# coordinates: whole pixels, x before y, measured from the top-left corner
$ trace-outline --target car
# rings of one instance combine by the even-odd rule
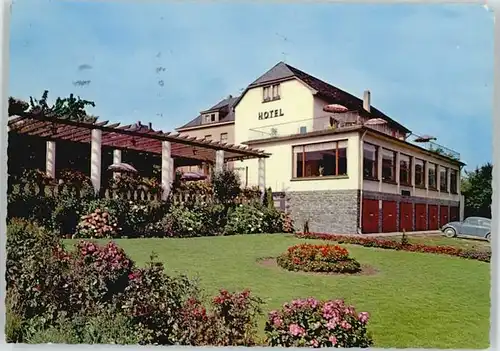
[[[490,241],[491,233],[491,219],[486,218],[482,217],[467,217],[463,222],[458,221],[450,222],[443,226],[441,229],[445,236],[450,238],[459,236],[463,236],[479,238],[485,239]]]

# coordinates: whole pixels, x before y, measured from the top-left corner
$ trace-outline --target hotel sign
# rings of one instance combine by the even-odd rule
[[[258,113],[258,119],[261,120],[272,118],[274,118],[284,116],[282,109],[274,109],[276,110],[272,110]]]

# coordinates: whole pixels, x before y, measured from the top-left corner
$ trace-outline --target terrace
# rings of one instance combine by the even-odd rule
[[[421,136],[413,133],[403,134],[391,128],[384,120],[378,119],[370,119],[357,111],[348,111],[340,113],[332,113],[325,116],[318,117],[277,124],[270,125],[263,127],[249,129],[248,139],[249,143],[271,138],[284,137],[314,132],[321,134],[331,131],[353,130],[357,128],[366,127],[397,138],[405,141],[429,151],[460,161],[460,154],[435,142],[435,138],[428,136]]]

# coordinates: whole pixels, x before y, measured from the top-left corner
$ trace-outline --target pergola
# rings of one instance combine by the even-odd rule
[[[48,114],[27,112],[11,117],[8,122],[9,132],[14,133],[39,137],[46,140],[46,170],[48,175],[55,179],[55,168],[56,142],[61,140],[90,144],[91,160],[90,177],[96,193],[101,189],[101,155],[102,147],[109,147],[113,149],[113,163],[121,163],[121,150],[135,150],[135,151],[161,155],[161,180],[164,200],[168,197],[175,172],[173,159],[178,158],[215,164],[215,172],[221,171],[225,162],[255,158],[259,158],[259,186],[263,191],[265,187],[265,158],[270,156],[262,150],[187,136],[182,136],[177,133],[164,132],[160,130],[155,131],[149,126],[142,125],[139,121],[136,125],[126,125],[120,126],[120,122],[109,124],[109,121],[79,122],[62,117]]]

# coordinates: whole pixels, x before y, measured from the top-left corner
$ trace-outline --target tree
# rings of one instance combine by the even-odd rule
[[[87,106],[95,107],[94,101],[84,100],[79,97],[75,97],[72,93],[66,98],[57,98],[53,106],[48,106],[47,100],[49,91],[46,89],[39,100],[30,97],[30,103],[29,112],[36,113],[42,113],[46,115],[54,115],[58,118],[67,119],[78,122],[83,122],[94,123],[97,119],[97,117],[87,114],[86,109]]]
[[[489,218],[491,218],[492,186],[492,170],[493,166],[491,163],[487,163],[470,172],[466,171],[461,184],[461,191],[465,198],[465,202],[464,207],[465,217],[474,216],[479,216]]]
[[[9,97],[8,113],[9,117],[23,114],[29,108],[29,104],[26,102],[22,100],[11,97]]]

